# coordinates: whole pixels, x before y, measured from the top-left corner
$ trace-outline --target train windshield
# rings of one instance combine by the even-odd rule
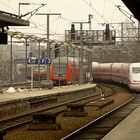
[[[40,72],[46,72],[47,68],[46,70],[46,66],[40,66]],[[39,70],[39,66],[34,66],[34,71],[38,71]]]
[[[136,74],[140,74],[140,67],[132,67],[132,73]]]
[[[67,64],[59,64],[61,65],[55,64],[54,67],[54,71],[55,75],[66,75],[67,68]]]

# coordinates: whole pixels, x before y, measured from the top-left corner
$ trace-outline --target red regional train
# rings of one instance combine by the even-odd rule
[[[41,64],[40,67],[40,79],[43,80],[47,79],[47,65],[43,64]],[[38,80],[39,70],[39,65],[38,64],[34,64],[33,69],[33,76],[34,80]]]
[[[53,82],[53,83],[57,85],[58,84],[71,84],[78,83],[79,79],[79,60],[78,58],[70,57],[59,57],[55,59],[54,59],[51,64],[50,71],[50,75],[51,79]],[[87,69],[86,61],[83,61],[83,77],[84,81],[86,81],[86,77]]]
[[[40,79],[43,80],[47,79],[47,65],[43,64],[41,64],[40,67]],[[38,80],[39,70],[39,65],[38,64],[34,64],[33,67],[33,78],[34,80]],[[28,65],[27,68],[27,79],[31,79],[31,73],[32,65]],[[19,70],[21,74],[23,74],[24,76],[26,69],[26,67],[25,66],[21,66]]]
[[[79,82],[79,58],[73,57],[56,57],[52,62],[50,66],[50,79],[53,81],[54,85],[74,84]],[[47,65],[43,64],[40,64],[40,80],[46,80],[47,78]],[[85,83],[88,79],[87,75],[87,71],[88,67],[87,68],[87,63],[84,59],[83,61],[83,80]],[[34,80],[38,80],[38,76],[39,74],[38,69],[39,71],[39,66],[38,64],[34,64],[33,67],[33,78]],[[28,65],[27,79],[31,79],[31,65]],[[22,71],[26,72],[25,71],[25,66],[24,68]]]

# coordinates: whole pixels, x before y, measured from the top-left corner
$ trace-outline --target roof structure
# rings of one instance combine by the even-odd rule
[[[140,21],[140,0],[122,0],[124,3],[133,14],[136,19]]]
[[[10,13],[2,11],[0,11],[0,27],[11,26],[29,26],[29,21],[21,19],[21,17],[17,15]]]

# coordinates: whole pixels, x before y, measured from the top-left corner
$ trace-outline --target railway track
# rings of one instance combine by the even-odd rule
[[[89,123],[82,127],[70,134],[62,138],[61,140],[99,140],[101,139],[110,131],[125,118],[135,109],[140,105],[140,95],[136,95],[131,99],[123,104],[117,107],[112,110]]]
[[[96,94],[91,96],[92,95],[85,97],[74,100],[62,103],[56,104],[50,107],[46,107],[35,110],[29,110],[31,111],[24,114],[21,114],[17,116],[12,117],[3,119],[4,120],[0,120],[1,125],[0,126],[0,132],[8,132],[10,130],[15,129],[21,126],[26,125],[26,124],[31,122],[32,121],[31,114],[39,112],[41,112],[52,109],[62,106],[69,104],[69,103],[78,102],[81,100],[88,100],[89,97],[90,101],[92,96],[93,100],[99,100],[101,97],[101,95],[103,92],[105,97],[112,96],[115,92],[111,87],[111,90],[109,86],[108,89],[109,92],[105,93],[104,86],[105,88],[105,85],[101,85],[97,87],[97,92]]]

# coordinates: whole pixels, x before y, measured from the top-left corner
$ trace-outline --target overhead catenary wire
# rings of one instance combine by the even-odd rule
[[[36,25],[33,27],[34,26],[29,26],[28,29],[31,28],[29,29],[33,29],[33,28],[38,30],[41,31],[46,32],[43,30],[46,30],[45,24],[38,24],[40,23],[36,24],[38,23],[33,21],[32,24]],[[94,9],[94,13],[95,13],[103,19],[102,17],[106,16],[102,14],[102,15],[93,7],[91,3],[88,2],[88,0],[82,0],[88,5],[89,5],[92,10]],[[61,20],[63,20],[67,22],[76,21],[68,18],[62,17],[59,18],[55,19],[49,22],[53,22],[52,23],[60,19]],[[104,0],[104,4],[103,2],[104,6],[103,10],[104,12],[105,8],[108,8],[106,6],[107,2],[106,4],[107,0]],[[107,1],[110,1],[112,4],[117,5],[114,1],[109,0]],[[54,11],[52,10],[47,6],[49,5],[45,6],[45,8],[46,8],[50,11]],[[94,20],[95,20],[97,16],[94,16]],[[55,32],[57,31],[53,31],[53,33],[57,34]],[[9,8],[13,9],[13,7],[11,7]],[[22,29],[27,29],[28,28],[24,28]],[[10,5],[7,6],[8,8],[9,6]],[[14,11],[16,11],[15,8]],[[32,19],[29,20],[32,21]],[[91,1],[93,0],[89,0]],[[121,5],[120,7],[122,7]],[[108,23],[107,21],[106,23]],[[23,28],[19,28],[21,29]],[[55,29],[54,27],[53,29]],[[95,1],[96,3],[96,0]],[[99,23],[99,20],[98,21]]]
[[[135,23],[132,19],[132,17],[135,17],[121,8],[120,8],[119,4],[118,6],[116,6],[122,13],[134,23]]]
[[[110,0],[107,1],[111,3],[121,12],[121,13],[133,22],[135,21],[131,18],[134,18],[134,16],[130,13],[123,9],[121,8],[123,7],[127,7],[125,5],[121,6],[123,5],[117,4],[114,2]]]
[[[85,0],[81,0],[85,2],[83,3],[86,3],[96,14],[100,17],[107,23],[109,22],[103,17],[102,16],[95,8],[92,7],[94,6],[90,6],[92,5]]]
[[[9,2],[8,4],[3,2],[2,0],[0,3],[5,6],[9,9],[10,9],[15,12],[17,12],[17,10],[13,8],[13,7],[9,5]]]
[[[104,4],[102,13],[102,17],[104,17],[105,6],[106,4],[106,0],[104,0]]]

